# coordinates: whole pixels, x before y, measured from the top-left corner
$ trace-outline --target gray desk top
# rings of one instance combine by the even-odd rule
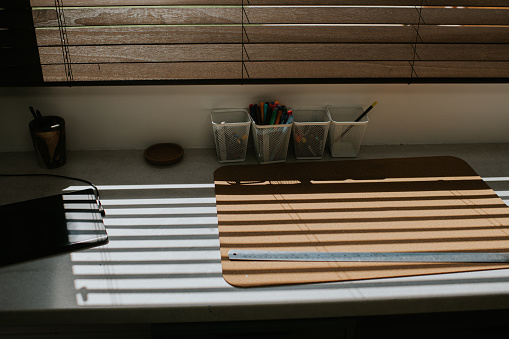
[[[33,153],[0,153],[0,173],[52,173],[87,179],[98,186],[107,215],[104,220],[110,239],[108,245],[0,268],[0,325],[112,323],[145,323],[168,322],[244,320],[347,316],[446,311],[497,309],[509,308],[509,270],[500,270],[349,282],[243,289],[230,286],[222,279],[213,182],[213,171],[220,166],[212,149],[189,149],[180,163],[167,167],[156,167],[144,162],[141,151],[69,151],[67,164],[59,169],[45,170],[38,167]],[[466,160],[505,202],[509,203],[509,144],[472,145],[362,146],[359,159],[446,155],[457,156]],[[83,187],[82,183],[59,179],[0,177],[2,188],[0,204],[53,194]],[[245,164],[257,163],[251,153]],[[290,153],[287,161],[295,161]],[[326,155],[323,160],[332,160]]]

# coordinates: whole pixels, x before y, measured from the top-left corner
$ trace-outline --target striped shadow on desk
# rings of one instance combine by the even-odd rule
[[[350,301],[352,289],[374,294],[379,297],[396,294],[408,296],[421,295],[423,289],[436,288],[435,293],[446,295],[453,293],[476,294],[480,291],[491,292],[495,285],[504,290],[509,279],[504,271],[492,271],[465,277],[446,275],[423,276],[410,280],[366,280],[332,284],[305,284],[256,289],[238,288],[228,284],[223,278],[214,192],[214,183],[204,184],[98,186],[106,212],[104,220],[110,239],[109,245],[70,253],[77,306],[85,307],[142,305],[155,307],[183,305],[187,307],[200,306],[206,309],[226,303],[232,305],[285,303],[290,299],[296,302],[322,301],[327,302],[334,298]],[[499,194],[509,197],[506,190],[508,179],[499,178]],[[69,187],[70,191],[86,187]]]
[[[229,288],[222,278],[219,252],[216,210],[212,184],[196,185],[154,185],[98,186],[102,197],[101,201],[106,211],[104,221],[110,241],[108,245],[89,250],[73,252],[71,256],[75,288],[77,292],[77,301],[79,305],[105,305],[150,304],[178,302],[193,303],[194,292],[209,293],[217,292]]]

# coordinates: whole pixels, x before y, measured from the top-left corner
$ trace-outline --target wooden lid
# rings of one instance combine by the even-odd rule
[[[180,145],[172,143],[160,143],[151,146],[144,150],[144,154],[145,160],[150,163],[154,165],[164,166],[174,164],[180,161],[183,157],[184,153],[184,149]]]

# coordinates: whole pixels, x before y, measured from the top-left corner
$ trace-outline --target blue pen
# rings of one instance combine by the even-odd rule
[[[288,112],[286,106],[282,106],[282,108],[281,108],[283,112],[280,123],[282,124],[286,124],[286,122],[288,118]]]

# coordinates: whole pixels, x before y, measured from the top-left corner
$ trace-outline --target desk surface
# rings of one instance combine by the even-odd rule
[[[217,162],[214,149],[187,149],[182,162],[168,167],[157,167],[144,162],[143,151],[69,151],[66,165],[53,171],[39,168],[33,153],[0,153],[0,173],[51,173],[86,179],[98,186],[106,213],[104,220],[110,239],[107,245],[0,268],[0,325],[183,322],[329,317],[450,311],[497,309],[509,308],[509,270],[500,270],[359,281],[244,289],[230,286],[222,279],[213,178],[213,171],[222,165]],[[363,146],[358,159],[450,155],[465,159],[505,202],[509,204],[509,144]],[[83,183],[61,179],[34,177],[0,177],[3,188],[0,198],[0,204],[87,187]],[[257,163],[250,151],[246,164]],[[288,161],[296,161],[289,151]],[[322,160],[344,160],[326,157]]]

